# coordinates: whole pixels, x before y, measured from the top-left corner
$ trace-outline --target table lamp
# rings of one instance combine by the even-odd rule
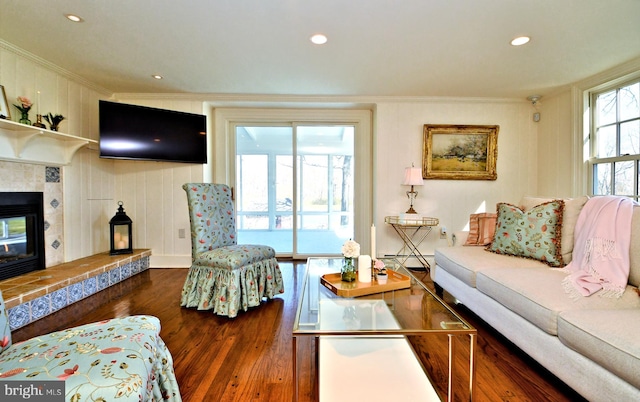
[[[414,214],[418,213],[414,210],[413,205],[415,199],[419,192],[414,191],[414,186],[421,186],[424,184],[423,181],[422,172],[421,168],[415,168],[412,162],[412,167],[405,168],[405,172],[404,179],[402,184],[404,185],[411,186],[410,191],[406,192],[407,196],[410,200],[410,208],[405,212],[410,214]]]

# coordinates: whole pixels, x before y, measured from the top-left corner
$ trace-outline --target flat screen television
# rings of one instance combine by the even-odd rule
[[[121,159],[194,163],[202,164],[207,162],[206,130],[206,117],[202,115],[100,100],[99,103],[100,157]]]

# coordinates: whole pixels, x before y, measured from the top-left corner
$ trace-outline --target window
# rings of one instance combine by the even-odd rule
[[[246,125],[239,123],[235,125],[236,135],[236,181],[235,185],[238,238],[239,244],[264,244],[272,246],[279,255],[299,254],[306,255],[339,253],[342,245],[345,241],[354,237],[354,193],[353,160],[355,141],[355,126],[338,124],[332,125]]]
[[[617,195],[628,196],[638,200],[640,175],[640,79],[632,82],[592,94],[591,102],[593,106],[591,114],[591,133],[594,133],[591,144],[590,173],[592,195]]]
[[[290,256],[297,259],[313,255],[340,255],[341,241],[333,245],[326,237],[316,236],[311,248],[305,248],[305,235],[315,231],[318,236],[334,234],[333,238],[358,238],[362,248],[369,248],[370,230],[373,213],[372,111],[367,109],[341,109],[333,107],[326,109],[230,108],[218,107],[211,110],[218,135],[211,137],[213,157],[202,178],[217,183],[228,183],[234,187],[238,224],[251,229],[243,232],[241,243],[271,244],[267,236],[275,232],[283,238],[288,233],[289,251],[277,244],[276,251],[278,256]],[[271,128],[274,137],[263,142],[252,152],[246,147],[251,145],[238,137],[238,127],[260,127],[260,133],[267,133],[267,128]],[[255,187],[254,194],[244,191],[239,187],[251,184],[252,176],[267,178],[265,187]],[[276,129],[288,126],[288,148],[284,148],[284,144],[276,133],[285,137],[285,132]],[[350,140],[349,152],[339,149],[337,140]],[[308,182],[308,176],[315,173],[323,175],[313,182]],[[321,126],[328,136],[321,138],[317,135]],[[254,131],[248,135],[258,135]],[[254,169],[249,164],[257,164]]]

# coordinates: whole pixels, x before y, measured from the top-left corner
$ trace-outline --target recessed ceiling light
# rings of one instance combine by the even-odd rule
[[[511,45],[516,46],[520,46],[525,44],[529,42],[531,38],[527,36],[522,36],[515,38],[511,41]]]
[[[157,74],[154,74],[151,76],[155,79],[159,80],[163,79],[163,76]]]
[[[65,17],[71,21],[76,22],[84,22],[84,19],[79,16],[72,14],[64,14]]]
[[[320,45],[323,44],[325,44],[328,40],[326,36],[322,34],[314,34],[310,39],[312,43]]]

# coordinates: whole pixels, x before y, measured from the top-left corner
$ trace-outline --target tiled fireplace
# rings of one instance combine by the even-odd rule
[[[34,164],[0,161],[0,192],[39,192],[43,193],[44,217],[44,241],[45,263],[47,267],[53,266],[64,262],[63,241],[63,202],[62,171],[60,167],[51,167]]]
[[[50,167],[34,164],[0,161],[0,193],[38,193],[42,199],[44,219],[42,225],[44,237],[45,270],[37,270],[7,279],[0,280],[0,288],[8,311],[10,328],[14,330],[29,324],[47,315],[52,314],[76,302],[117,284],[148,269],[151,250],[137,249],[130,255],[112,256],[105,252],[70,261],[64,263],[63,244],[63,204],[62,169],[58,167]]]
[[[6,279],[45,269],[44,236],[43,194],[39,192],[0,192],[0,280]]]

